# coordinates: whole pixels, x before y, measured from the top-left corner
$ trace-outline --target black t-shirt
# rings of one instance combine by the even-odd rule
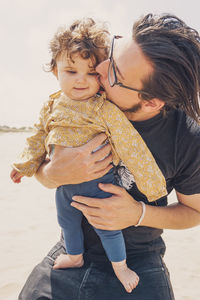
[[[136,129],[140,134],[150,150],[154,157],[166,180],[168,194],[174,189],[183,194],[190,195],[200,193],[200,126],[183,112],[178,110],[170,112],[165,118],[162,114],[160,114],[151,119],[140,122],[131,122]],[[161,234],[163,230],[147,227],[140,226],[142,227],[130,227],[123,230],[123,234],[125,239],[127,252],[129,254],[137,252],[150,246]],[[100,257],[104,251],[98,238],[91,227],[84,218],[83,225],[86,251],[94,258]],[[128,191],[137,201],[141,200],[148,203],[146,197],[140,193],[134,182],[132,188]],[[167,206],[167,197],[164,197],[150,204],[152,205]]]
[[[141,122],[131,122],[143,138],[154,157],[166,180],[168,194],[174,189],[183,194],[188,195],[200,193],[200,126],[193,120],[187,116],[181,111],[173,111],[165,117],[160,114],[149,120]],[[134,197],[134,190],[130,192]]]

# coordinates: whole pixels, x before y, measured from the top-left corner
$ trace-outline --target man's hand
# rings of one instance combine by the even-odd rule
[[[80,147],[72,148],[67,148],[59,146],[55,147],[54,154],[51,161],[43,163],[36,174],[36,178],[44,185],[50,188],[54,188],[66,184],[76,184],[92,180],[101,177],[107,173],[112,167],[111,163],[112,161],[112,157],[110,153],[112,147],[108,144],[101,148],[97,151],[93,153],[95,149],[102,145],[102,143],[106,140],[107,136],[104,134],[100,134],[86,144]]]
[[[72,206],[82,211],[82,212],[88,220],[90,224],[99,229],[108,230],[120,230],[137,224],[142,214],[142,204],[136,201],[121,187],[110,184],[99,184],[99,188],[114,195],[109,198],[100,199],[78,196],[74,196],[73,199]],[[200,224],[200,207],[199,202],[200,196],[199,194],[191,195],[183,195],[177,192],[179,202],[165,207],[146,205],[146,212],[141,224],[141,226],[145,226],[163,229],[182,229],[194,227]]]
[[[128,194],[124,188],[110,184],[99,184],[99,188],[104,191],[113,194],[110,198],[106,198],[102,199],[85,197],[81,196],[74,196],[73,199],[77,202],[72,202],[72,206],[80,210],[85,216],[90,224],[95,227],[99,229],[108,230],[119,230],[135,225],[138,221],[142,213],[142,208],[141,204],[136,201]]]
[[[21,173],[14,169],[13,168],[10,174],[10,177],[14,183],[21,183],[21,178],[25,176],[21,174]]]

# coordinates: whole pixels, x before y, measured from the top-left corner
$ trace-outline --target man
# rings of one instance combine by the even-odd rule
[[[189,27],[175,16],[168,15],[162,16],[153,16],[149,14],[134,24],[132,38],[127,40],[117,37],[113,39],[110,59],[100,64],[97,68],[101,82],[106,91],[108,98],[122,109],[141,135],[152,153],[166,180],[168,194],[175,188],[177,196],[178,203],[167,206],[167,197],[159,199],[150,205],[144,195],[139,192],[134,182],[124,169],[125,174],[120,177],[125,185],[128,177],[128,193],[124,188],[108,184],[98,186],[101,189],[114,195],[110,198],[98,200],[79,196],[74,197],[73,206],[82,211],[85,216],[83,223],[85,242],[85,264],[82,268],[59,270],[52,270],[53,261],[63,250],[62,240],[53,248],[43,262],[36,267],[31,274],[19,297],[20,300],[43,299],[53,299],[58,300],[71,299],[89,300],[97,299],[106,300],[110,299],[157,300],[169,300],[174,298],[168,272],[162,258],[165,251],[165,246],[161,236],[162,228],[175,229],[182,229],[200,225],[200,129],[198,122],[200,114],[199,101],[200,71],[200,38],[197,32]],[[110,146],[108,145],[94,153],[91,152],[107,138],[102,134],[84,146],[76,149],[59,149],[51,162],[47,162],[41,166],[37,174],[37,179],[44,185],[51,188],[64,184],[72,184],[94,179],[103,175],[111,168]],[[136,271],[141,279],[138,286],[128,295],[115,277],[107,260],[100,242],[90,224],[100,229],[113,230],[122,229],[126,243],[128,265]],[[147,204],[141,206],[140,201]]]

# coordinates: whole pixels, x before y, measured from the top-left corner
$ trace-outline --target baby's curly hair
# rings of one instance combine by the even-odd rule
[[[50,42],[50,51],[52,58],[48,66],[48,71],[53,71],[56,65],[56,59],[65,51],[70,59],[72,60],[72,56],[78,52],[83,59],[90,58],[94,65],[94,67],[102,61],[108,58],[108,56],[110,45],[110,34],[105,23],[96,22],[91,18],[82,18],[84,19],[77,20],[68,28],[64,27],[60,27]]]

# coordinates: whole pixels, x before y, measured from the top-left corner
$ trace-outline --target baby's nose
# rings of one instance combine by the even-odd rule
[[[79,82],[84,82],[86,80],[86,76],[84,75],[79,74],[77,77],[76,81]]]

